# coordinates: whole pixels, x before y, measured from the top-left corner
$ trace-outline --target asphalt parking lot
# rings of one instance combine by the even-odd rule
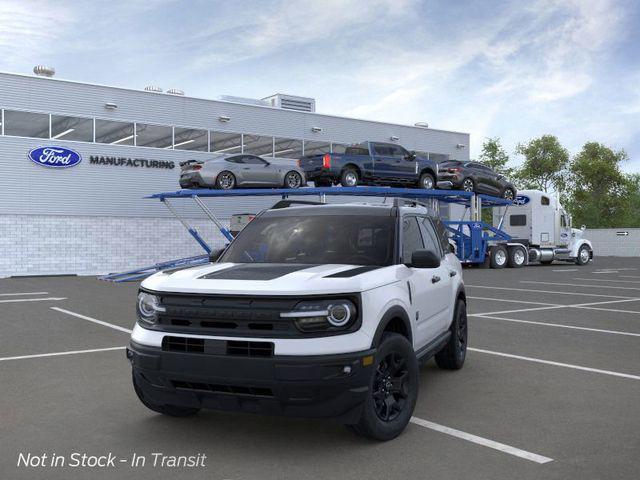
[[[204,412],[193,418],[177,419],[154,414],[140,404],[133,391],[124,349],[135,318],[134,301],[138,284],[113,284],[86,277],[13,278],[0,280],[0,479],[148,478],[275,479],[347,478],[540,479],[639,478],[640,459],[640,259],[599,258],[584,268],[565,264],[501,270],[466,269],[464,273],[469,305],[470,349],[465,367],[459,372],[440,371],[431,360],[421,369],[421,390],[413,421],[403,435],[388,443],[377,443],[360,439],[333,422]],[[130,459],[133,454],[207,455],[206,467],[178,468],[131,467],[130,462],[108,467],[17,467],[19,453],[70,455],[74,451]]]

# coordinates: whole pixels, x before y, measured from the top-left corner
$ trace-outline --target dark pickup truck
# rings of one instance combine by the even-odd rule
[[[329,153],[307,156],[299,159],[299,166],[303,169],[308,180],[312,180],[317,187],[330,186],[335,183],[350,187],[365,185],[413,186],[430,190],[436,188],[438,166],[436,162],[408,151],[401,146],[395,144],[375,142],[365,142],[347,147],[344,154]]]

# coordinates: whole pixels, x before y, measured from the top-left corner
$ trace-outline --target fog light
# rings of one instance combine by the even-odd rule
[[[362,365],[364,366],[368,366],[373,364],[374,362],[374,357],[373,355],[369,355],[362,358]]]

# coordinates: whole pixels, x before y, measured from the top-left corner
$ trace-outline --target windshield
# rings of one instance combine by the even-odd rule
[[[259,217],[249,223],[228,248],[219,261],[238,263],[286,263],[319,264],[389,265],[393,262],[394,244],[395,218],[390,216],[318,215],[311,216]]]

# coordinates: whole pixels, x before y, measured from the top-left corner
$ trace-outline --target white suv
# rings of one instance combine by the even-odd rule
[[[467,341],[466,303],[460,262],[450,250],[446,231],[440,220],[421,205],[399,201],[392,205],[312,205],[285,201],[258,215],[210,265],[157,272],[142,283],[137,302],[138,318],[127,353],[133,367],[133,384],[141,402],[154,411],[175,416],[193,415],[201,408],[299,416],[336,418],[358,434],[381,440],[392,439],[404,430],[414,410],[419,388],[418,362],[434,356],[439,367],[458,370],[464,364]]]

